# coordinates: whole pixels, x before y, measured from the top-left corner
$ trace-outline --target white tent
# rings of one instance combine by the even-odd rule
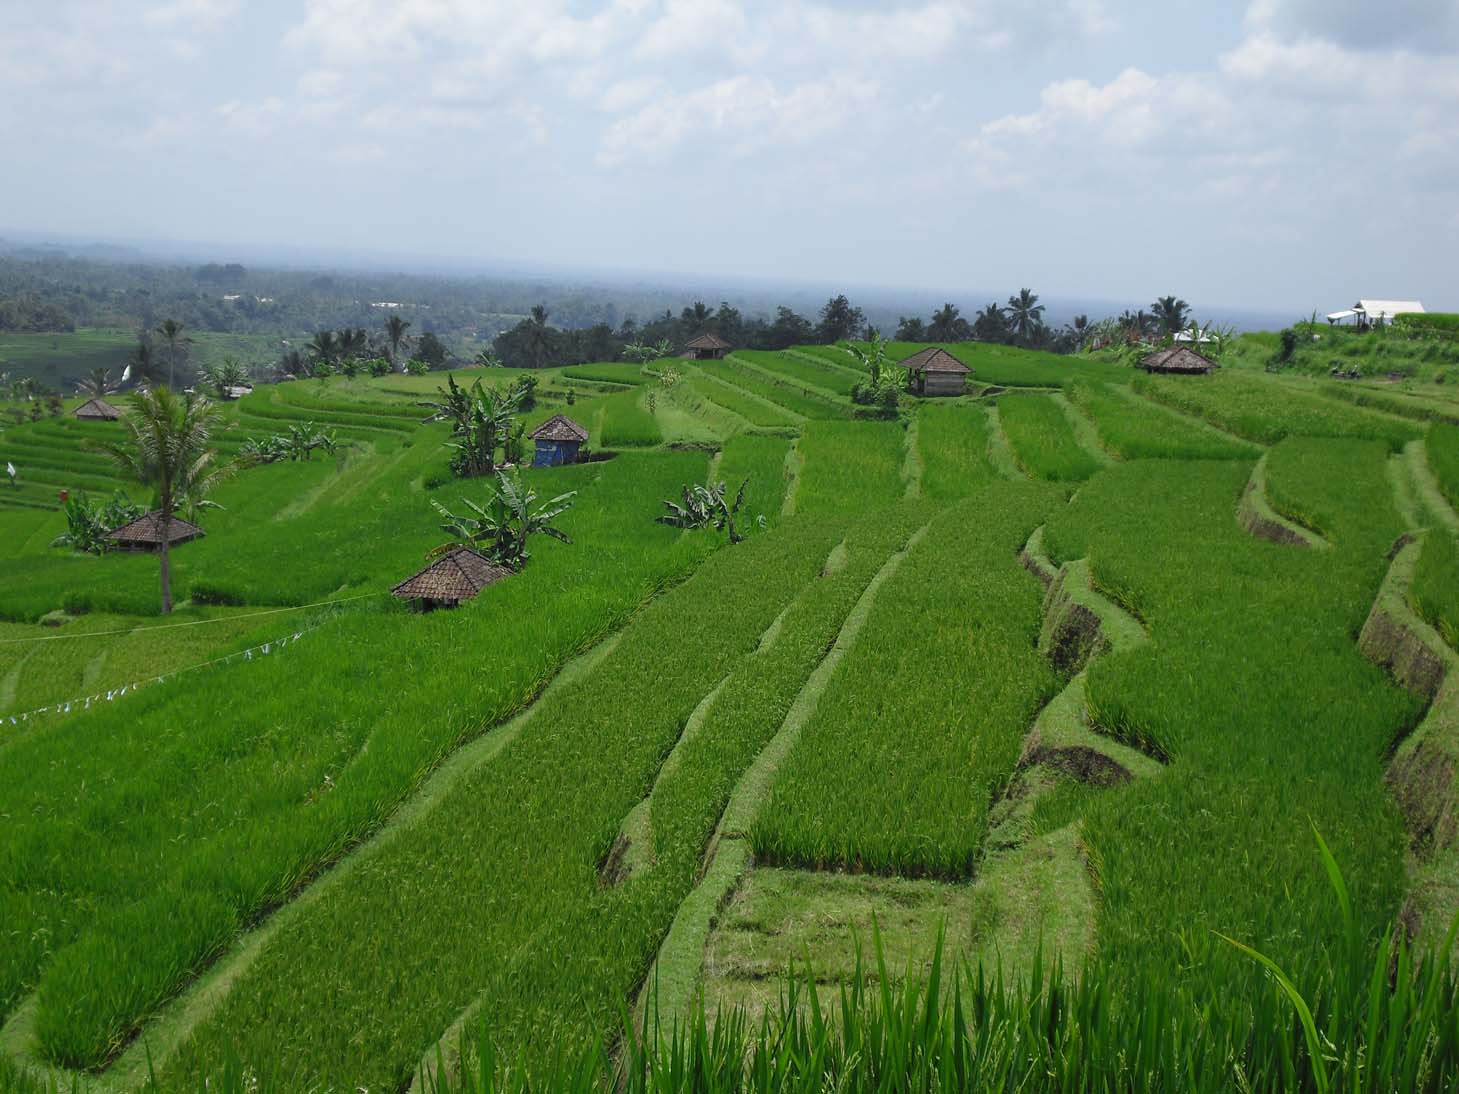
[[[1409,313],[1424,313],[1425,309],[1420,301],[1411,300],[1360,299],[1353,307],[1325,315],[1330,324],[1354,320],[1361,324],[1390,321],[1398,315]]]

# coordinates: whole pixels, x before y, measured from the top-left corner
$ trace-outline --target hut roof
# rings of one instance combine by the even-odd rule
[[[588,431],[576,422],[562,414],[557,414],[545,422],[529,435],[530,439],[561,442],[587,442],[589,435]]]
[[[118,420],[122,417],[122,413],[118,408],[101,398],[97,397],[91,399],[75,409],[73,413],[76,418],[107,420]]]
[[[1216,363],[1188,346],[1182,345],[1161,350],[1146,356],[1141,362],[1141,366],[1148,371],[1179,373],[1207,373],[1217,367]]]
[[[114,543],[125,545],[160,545],[162,541],[162,521],[160,513],[152,511],[109,532],[105,538]],[[201,528],[174,515],[168,525],[167,538],[170,545],[187,542],[205,535]]]
[[[710,350],[719,349],[731,349],[730,343],[712,332],[705,332],[686,343],[685,349],[696,350],[706,349]]]
[[[969,373],[971,369],[943,348],[933,346],[922,350],[901,361],[900,366],[915,372]]]
[[[511,575],[511,571],[489,560],[471,548],[462,546],[452,550],[393,588],[392,595],[404,599],[425,599],[457,602],[474,598],[487,586]]]

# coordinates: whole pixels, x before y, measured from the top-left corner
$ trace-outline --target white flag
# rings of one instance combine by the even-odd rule
[[[18,475],[17,470],[12,462],[7,461],[7,474],[13,479]]]
[[[124,383],[128,381],[131,373],[132,366],[129,362],[125,367],[121,378],[121,382]]]

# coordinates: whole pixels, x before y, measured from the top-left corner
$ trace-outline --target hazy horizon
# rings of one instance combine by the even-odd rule
[[[1175,292],[1204,312],[1296,313],[1345,307],[1359,296],[1418,297],[1431,309],[1459,306],[1451,256],[1459,235],[1453,183],[1459,169],[1459,5],[1403,0],[1376,20],[1354,1],[1258,0],[1223,11],[1189,0],[1158,5],[1066,0],[1015,13],[975,0],[878,5],[722,0],[558,0],[529,6],[461,0],[167,0],[16,5],[0,48],[0,82],[11,105],[0,124],[10,163],[0,180],[0,235],[127,241],[280,264],[403,269],[452,275],[510,269],[633,278],[830,285],[963,300],[1029,285],[1049,299],[1140,303]]]

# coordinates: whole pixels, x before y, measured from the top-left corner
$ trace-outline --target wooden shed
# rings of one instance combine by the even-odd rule
[[[477,596],[484,588],[511,575],[512,571],[488,559],[470,547],[459,546],[446,553],[425,568],[395,586],[391,591],[393,596],[415,602],[420,609],[426,611],[444,607],[454,607]]]
[[[969,367],[941,347],[929,347],[901,361],[900,366],[909,370],[912,392],[924,396],[961,395],[965,393]]]
[[[529,435],[534,444],[533,467],[548,467],[574,463],[578,461],[581,445],[587,441],[589,435],[586,429],[565,415],[559,414],[547,420]]]
[[[109,532],[105,538],[113,549],[127,551],[155,551],[161,548],[163,524],[160,513],[154,511],[146,514]],[[174,515],[168,524],[167,539],[170,548],[201,537],[205,534],[201,528]]]
[[[699,360],[713,360],[722,359],[732,348],[728,342],[712,332],[706,332],[689,341],[685,346],[684,357]]]
[[[1216,363],[1188,346],[1182,345],[1158,351],[1147,356],[1140,361],[1140,367],[1150,372],[1191,375],[1208,374],[1218,367]]]
[[[89,400],[72,411],[75,418],[82,420],[118,420],[122,419],[122,413],[118,408],[101,398],[97,397]]]

